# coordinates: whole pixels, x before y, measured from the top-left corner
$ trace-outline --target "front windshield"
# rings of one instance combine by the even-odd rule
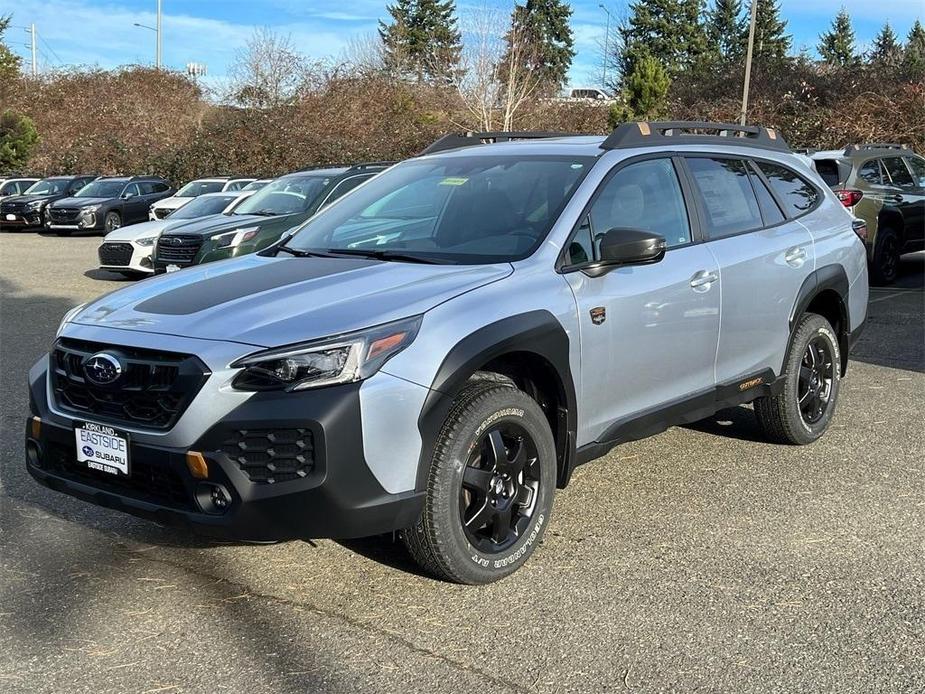
[[[69,179],[49,178],[37,182],[27,189],[24,194],[29,195],[51,195],[61,193],[65,191],[69,183]]]
[[[181,188],[175,195],[177,197],[196,197],[203,194],[215,192],[221,192],[226,182],[224,181],[210,181],[196,180],[188,183]]]
[[[76,193],[75,197],[88,197],[111,198],[118,197],[126,186],[126,181],[106,180],[98,180],[90,183],[82,188]]]
[[[307,211],[323,191],[327,190],[333,179],[330,175],[300,175],[298,176],[287,176],[273,181],[254,194],[235,209],[233,213],[237,215],[259,215],[272,216],[299,213]]]
[[[267,185],[271,181],[264,181],[258,180],[250,183],[245,186],[240,190],[245,191],[256,191],[261,189]]]
[[[309,221],[286,245],[300,251],[398,254],[459,263],[503,262],[526,257],[539,246],[595,159],[588,157],[538,156],[521,157],[488,155],[417,160],[400,164],[375,177]]]
[[[198,197],[182,206],[177,209],[168,216],[169,220],[186,219],[191,219],[220,213],[232,202],[236,199],[237,195],[213,195],[204,197]]]

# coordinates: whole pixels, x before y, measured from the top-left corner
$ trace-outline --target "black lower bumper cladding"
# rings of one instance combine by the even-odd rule
[[[42,485],[87,501],[172,526],[186,527],[217,537],[244,540],[274,540],[320,538],[348,539],[389,532],[413,525],[424,505],[421,492],[390,494],[376,480],[364,461],[359,400],[359,383],[297,393],[259,393],[218,422],[189,449],[203,454],[208,466],[208,478],[196,479],[187,465],[187,450],[131,443],[131,473],[129,478],[93,471],[76,462],[74,422],[50,412],[45,397],[45,375],[31,385],[30,410],[42,423],[36,428],[31,417],[26,424],[26,454],[28,471]],[[247,443],[266,440],[276,442],[268,455],[267,446]],[[215,505],[216,493],[228,503]],[[254,474],[263,465],[267,465],[267,474]],[[285,468],[287,475],[273,472]]]

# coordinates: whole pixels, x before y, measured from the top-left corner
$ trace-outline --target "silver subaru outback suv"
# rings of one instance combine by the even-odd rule
[[[26,426],[27,469],[43,486],[153,520],[238,539],[349,538],[398,531],[420,565],[442,578],[475,585],[505,577],[526,562],[550,524],[554,490],[566,486],[575,468],[616,446],[748,401],[771,441],[807,445],[823,435],[833,416],[849,350],[864,324],[868,292],[865,252],[851,217],[833,193],[773,129],[703,123],[628,123],[606,137],[544,135],[540,133],[471,133],[444,137],[419,156],[378,174],[262,253],[173,273],[126,288],[72,310],[65,316],[53,347],[31,370],[31,414]]]

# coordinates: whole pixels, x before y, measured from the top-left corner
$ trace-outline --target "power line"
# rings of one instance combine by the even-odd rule
[[[56,62],[61,66],[64,66],[64,61],[60,59],[58,55],[47,41],[37,32],[38,37],[40,42],[48,49],[55,58]]]

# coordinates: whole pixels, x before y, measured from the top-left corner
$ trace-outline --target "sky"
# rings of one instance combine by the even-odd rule
[[[210,81],[221,82],[234,58],[256,27],[265,26],[290,37],[302,53],[317,59],[342,57],[350,41],[374,36],[379,18],[385,18],[387,0],[163,0],[163,60],[166,67],[183,70],[189,61],[207,64]],[[14,15],[6,42],[28,62],[30,58],[28,24],[37,25],[39,70],[51,69],[63,65],[82,65],[109,68],[129,64],[150,64],[154,62],[155,32],[132,25],[137,23],[155,26],[155,0],[0,0],[0,15]],[[903,38],[916,18],[925,19],[925,0],[779,0],[797,51],[804,47],[814,52],[820,33],[828,29],[834,15],[843,6],[850,12],[859,46],[866,49],[886,19]],[[571,85],[594,86],[599,79],[600,47],[605,36],[606,14],[599,6],[600,0],[572,1],[576,55],[570,75]],[[487,5],[498,7],[502,17],[513,4],[512,0],[456,0],[462,22]],[[627,14],[628,0],[605,1],[615,20]]]

